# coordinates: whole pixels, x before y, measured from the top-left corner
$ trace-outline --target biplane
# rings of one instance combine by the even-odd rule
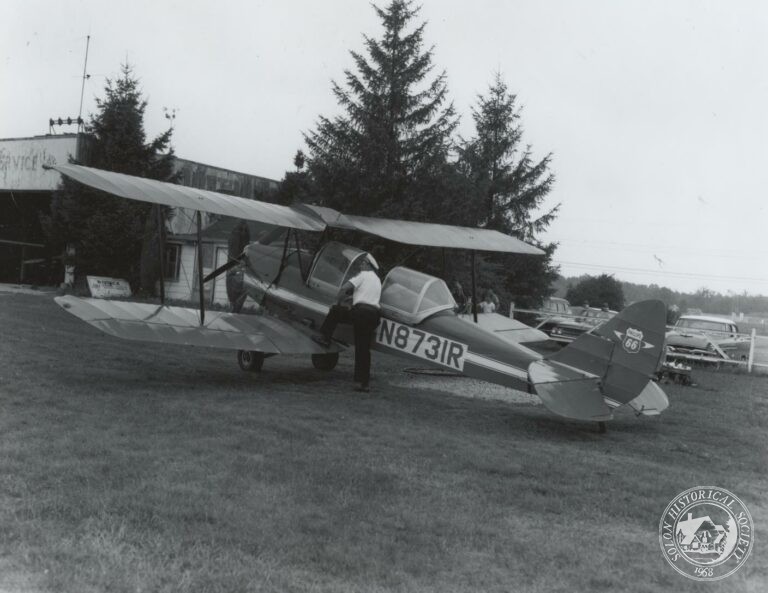
[[[73,180],[119,197],[197,211],[200,309],[67,296],[55,299],[65,310],[108,334],[126,339],[237,350],[238,365],[244,370],[259,371],[267,358],[280,354],[307,354],[318,369],[333,370],[342,350],[354,341],[351,329],[340,326],[329,348],[312,340],[343,285],[367,252],[335,240],[325,241],[313,252],[300,247],[297,231],[322,232],[332,228],[359,232],[408,245],[471,250],[473,283],[475,251],[502,252],[533,256],[543,253],[539,249],[513,237],[492,230],[346,215],[325,207],[308,205],[284,206],[71,164],[52,167]],[[666,309],[661,301],[642,301],[629,306],[611,320],[580,337],[561,350],[545,357],[522,344],[515,331],[495,332],[470,319],[455,314],[456,304],[443,279],[398,265],[384,277],[381,300],[382,319],[375,333],[375,349],[426,365],[536,394],[550,411],[566,418],[599,422],[602,430],[617,407],[627,406],[640,415],[657,415],[669,405],[665,393],[651,380],[663,355]],[[230,254],[230,261],[204,278],[200,256],[201,211],[271,224],[282,229],[247,245],[241,254]],[[242,269],[244,290],[260,307],[260,315],[204,310],[203,282],[236,267]]]

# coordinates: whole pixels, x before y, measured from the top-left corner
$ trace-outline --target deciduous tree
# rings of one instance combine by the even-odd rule
[[[571,304],[577,306],[581,306],[587,304],[598,307],[606,306],[611,309],[616,310],[621,310],[624,306],[624,295],[621,283],[612,276],[605,274],[595,277],[589,276],[568,289],[566,297]]]

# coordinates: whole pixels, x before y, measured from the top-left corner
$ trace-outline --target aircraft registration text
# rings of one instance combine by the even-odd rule
[[[468,349],[467,345],[412,327],[382,318],[376,334],[376,342],[383,345],[455,370],[463,371],[465,359]]]

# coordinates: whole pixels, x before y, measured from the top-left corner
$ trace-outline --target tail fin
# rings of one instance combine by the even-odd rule
[[[610,409],[629,403],[640,413],[658,413],[669,405],[662,389],[646,389],[659,364],[664,348],[666,308],[662,301],[648,300],[630,305],[615,317],[588,333],[582,335],[564,349],[535,364],[559,370],[558,375],[565,368],[582,373],[584,381],[590,379],[599,383],[599,391]],[[556,397],[563,400],[573,397],[565,381],[560,380],[557,387],[549,380],[545,389],[549,398]],[[539,385],[542,373],[530,366],[529,375],[538,392],[544,387]]]

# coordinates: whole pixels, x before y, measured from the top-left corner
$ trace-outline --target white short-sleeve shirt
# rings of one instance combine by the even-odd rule
[[[379,307],[382,287],[381,282],[377,274],[369,269],[361,272],[349,280],[355,288],[352,300],[353,306],[359,304],[365,304]]]
[[[495,304],[489,301],[484,301],[479,304],[480,309],[484,313],[491,313],[495,312],[496,306],[495,308]]]

